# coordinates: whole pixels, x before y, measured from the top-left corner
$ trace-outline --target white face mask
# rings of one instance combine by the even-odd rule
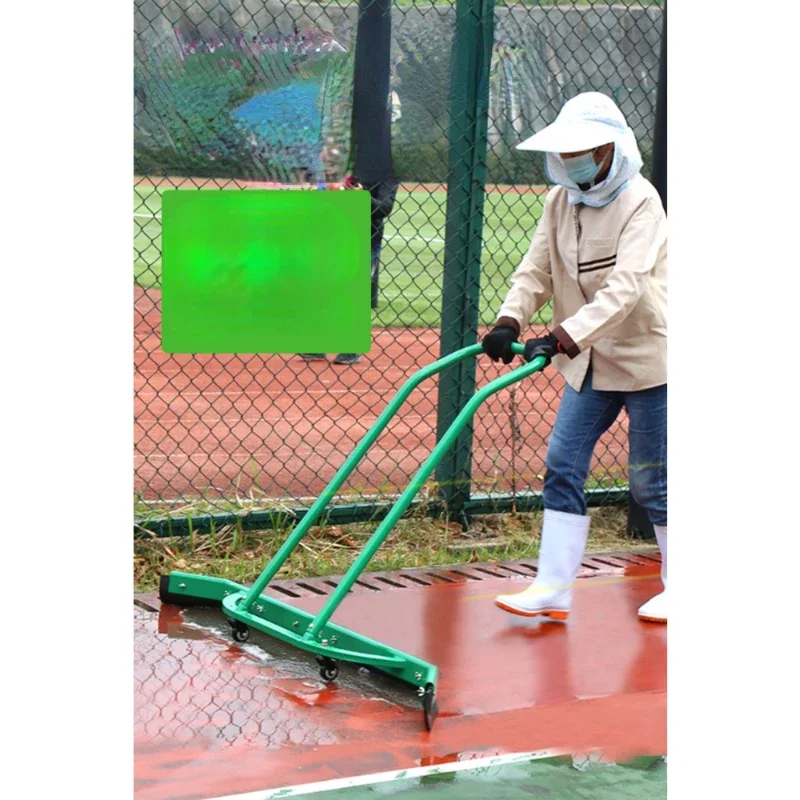
[[[639,173],[642,164],[640,154],[631,130],[626,136],[614,142],[615,147],[608,173],[600,183],[594,184],[584,190],[567,172],[568,160],[562,159],[556,152],[547,152],[545,162],[545,169],[548,181],[566,187],[570,205],[582,204],[594,207],[602,207],[610,202],[627,187],[635,175]],[[585,175],[578,175],[580,179]]]
[[[602,164],[595,164],[595,154],[598,148],[596,148],[589,153],[569,158],[562,158],[567,176],[570,180],[579,185],[591,184],[598,174],[601,168]]]

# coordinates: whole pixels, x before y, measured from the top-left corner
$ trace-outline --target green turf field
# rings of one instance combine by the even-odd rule
[[[348,780],[344,779],[309,785],[307,791],[301,786],[263,792],[262,800],[369,800],[378,796],[405,798],[412,800],[525,800],[548,797],[554,800],[667,800],[667,769],[665,760],[659,757],[642,757],[624,765],[592,762],[591,757],[535,757],[528,759],[511,756],[494,759],[483,759],[473,767],[469,761],[435,767],[409,770],[394,774],[387,773]],[[234,800],[230,797],[219,800]]]
[[[441,313],[441,286],[443,269],[446,192],[400,191],[393,212],[387,222],[381,261],[380,306],[374,317],[376,326],[426,327],[439,325]],[[533,194],[497,193],[486,195],[481,286],[481,322],[491,324],[506,293],[510,276],[519,263],[527,248],[543,207],[543,196]],[[161,190],[152,186],[137,186],[134,191],[134,283],[146,288],[161,288]],[[542,322],[550,322],[550,311],[548,306],[541,314]]]

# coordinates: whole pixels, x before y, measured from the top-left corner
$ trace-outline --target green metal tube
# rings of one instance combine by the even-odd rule
[[[412,501],[467,423],[473,416],[478,408],[488,397],[544,368],[547,362],[543,357],[538,357],[529,363],[512,371],[489,383],[475,394],[461,411],[385,518],[374,533],[335,590],[323,608],[316,616],[312,625],[306,633],[304,638],[315,638],[329,619]],[[515,345],[515,352],[524,351],[522,345]]]
[[[387,407],[381,414],[337,472],[334,477],[284,543],[269,563],[251,588],[243,602],[243,610],[248,610],[282,566],[343,484],[414,389],[424,380],[465,359],[482,353],[482,345],[476,344],[459,350],[434,362],[420,370],[407,380]],[[520,345],[515,345],[515,352],[522,352],[524,348]]]

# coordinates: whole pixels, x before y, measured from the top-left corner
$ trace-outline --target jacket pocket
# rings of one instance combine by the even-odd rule
[[[586,238],[585,243],[587,248],[597,249],[612,248],[616,245],[616,239],[612,238]]]
[[[578,266],[580,274],[600,271],[615,266],[617,255],[617,240],[613,238],[605,239],[588,239],[584,242],[579,255]]]
[[[596,293],[605,283],[608,276],[616,264],[617,252],[617,240],[613,238],[606,239],[587,239],[581,248],[578,266],[578,277],[581,288],[587,301],[591,301]]]

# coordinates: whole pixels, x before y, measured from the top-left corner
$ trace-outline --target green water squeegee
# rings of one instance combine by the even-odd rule
[[[245,642],[252,628],[316,655],[323,681],[333,682],[339,674],[338,661],[345,661],[375,669],[414,686],[422,700],[425,726],[430,731],[437,713],[436,690],[438,670],[435,665],[331,622],[331,617],[446,453],[483,402],[499,391],[523,380],[548,365],[546,359],[539,357],[497,378],[478,390],[460,412],[366,544],[321,610],[313,615],[262,593],[319,517],[415,388],[424,380],[468,358],[475,357],[483,352],[480,344],[459,350],[428,365],[409,378],[356,447],[250,588],[229,580],[179,572],[161,576],[160,601],[178,606],[222,608],[226,615],[235,641]],[[512,347],[515,354],[522,355],[524,347],[516,342]]]

